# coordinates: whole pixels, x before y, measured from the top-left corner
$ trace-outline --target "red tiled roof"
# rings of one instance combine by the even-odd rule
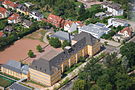
[[[1,7],[0,8],[0,13],[5,14],[7,11],[5,8]]]
[[[64,26],[68,25],[71,26],[73,22],[74,21],[66,20]]]
[[[124,31],[127,31],[129,36],[130,34],[131,36],[132,31],[130,27],[125,27],[124,29],[120,31],[120,33],[124,33]]]
[[[8,5],[12,7],[18,7],[16,6],[18,5],[13,2],[9,0],[5,0],[3,3],[3,4]]]
[[[51,14],[50,14],[47,19],[47,22],[51,23],[51,24],[56,26],[57,27],[62,27],[63,29],[65,20],[59,16],[58,16]]]
[[[3,32],[0,32],[0,37],[1,37],[5,34]]]
[[[19,16],[19,14],[15,14],[17,13],[13,14],[7,19],[10,20],[16,20]]]

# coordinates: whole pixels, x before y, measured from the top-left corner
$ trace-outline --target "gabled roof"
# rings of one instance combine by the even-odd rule
[[[25,25],[30,26],[33,24],[31,21],[25,19],[23,22]]]
[[[9,60],[7,63],[2,65],[2,67],[3,67],[16,72],[21,73],[27,74],[28,73],[28,69],[29,67],[27,65],[21,64],[22,63],[14,60]]]
[[[13,2],[9,0],[6,0],[2,3],[4,4],[15,8],[16,7],[18,7],[16,6],[18,5]]]
[[[0,8],[0,13],[5,14],[7,11],[5,8],[1,7]]]
[[[13,14],[7,19],[10,20],[16,20],[20,17],[19,14],[13,13],[15,14]]]
[[[35,16],[40,17],[42,17],[42,14],[37,11],[31,11],[30,13]]]
[[[30,9],[23,4],[20,4],[16,7],[22,11],[26,12],[30,11],[28,10]]]
[[[50,14],[47,19],[48,19],[48,20],[53,22],[53,21],[55,22],[59,22],[64,19],[59,16],[52,14]]]
[[[117,3],[114,3],[106,1],[102,3],[102,4],[107,6],[116,10],[120,10],[121,9],[121,5]]]
[[[65,40],[70,41],[71,38],[72,40],[73,36],[69,35],[69,33],[63,31],[59,31],[54,34],[50,36],[52,37],[59,38],[61,40]]]
[[[119,32],[121,33],[125,33],[123,32],[127,31],[129,36],[131,36],[132,32],[131,28],[129,27],[125,27],[124,29]]]

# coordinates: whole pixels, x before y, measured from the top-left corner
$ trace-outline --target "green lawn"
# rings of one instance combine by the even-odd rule
[[[4,87],[5,88],[9,86],[13,83],[14,83],[14,81],[9,79],[2,76],[0,76],[0,86]]]

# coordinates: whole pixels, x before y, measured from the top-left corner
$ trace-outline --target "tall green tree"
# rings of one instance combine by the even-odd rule
[[[50,38],[49,40],[49,44],[55,48],[57,48],[61,47],[61,41],[57,38]]]
[[[85,82],[86,81],[82,80],[79,79],[75,81],[73,86],[72,90],[85,90]]]

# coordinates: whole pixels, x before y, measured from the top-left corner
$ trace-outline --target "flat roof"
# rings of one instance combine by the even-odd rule
[[[88,25],[81,28],[80,27],[80,31],[83,31],[91,34],[94,35],[98,36],[98,38],[99,38],[105,33],[111,29],[104,27],[102,26],[104,25],[99,24],[101,25],[92,24],[90,24]]]

